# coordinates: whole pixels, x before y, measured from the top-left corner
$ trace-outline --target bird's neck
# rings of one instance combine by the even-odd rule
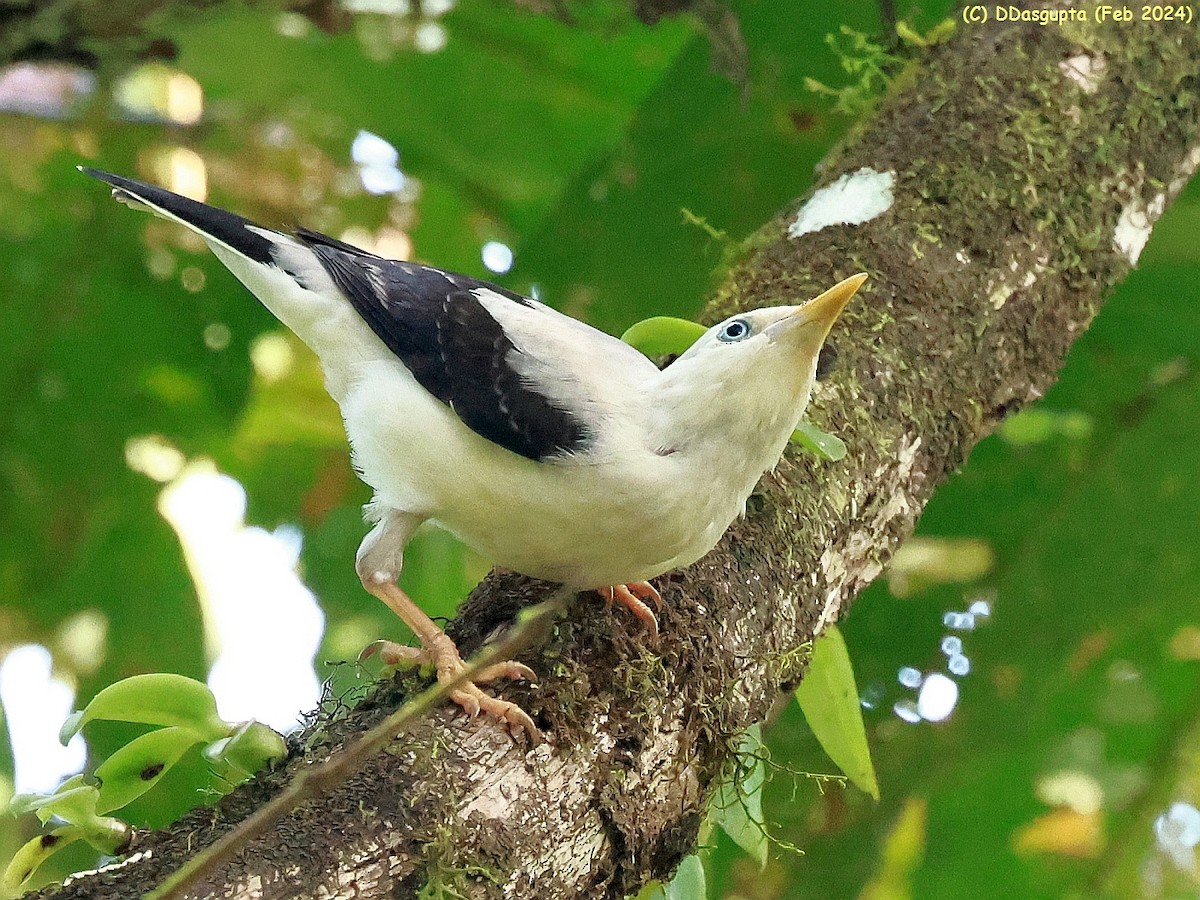
[[[707,461],[715,472],[729,471],[731,476],[756,480],[761,473],[775,464],[802,414],[812,388],[812,376],[805,372],[790,378],[778,378],[764,384],[755,372],[686,370],[677,363],[662,371],[653,400],[654,414],[651,435],[657,450],[684,453]]]

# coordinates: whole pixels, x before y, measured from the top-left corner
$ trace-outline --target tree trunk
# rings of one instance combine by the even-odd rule
[[[851,452],[837,464],[790,452],[752,497],[748,513],[704,561],[659,580],[664,597],[660,641],[653,646],[638,623],[587,595],[579,597],[549,638],[524,656],[542,683],[503,691],[534,714],[549,742],[535,749],[446,706],[400,737],[361,774],[303,806],[229,865],[195,897],[410,897],[429,882],[453,886],[462,896],[511,898],[624,897],[653,877],[666,878],[694,845],[706,807],[744,728],[763,719],[780,690],[800,678],[808,644],[884,566],[936,487],[1004,416],[1042,394],[1110,287],[1128,272],[1156,219],[1200,163],[1200,38],[1194,24],[960,24],[952,41],[931,49],[921,68],[822,169],[821,187],[862,169],[894,175],[891,205],[868,221],[789,237],[801,201],[759,230],[707,311],[711,319],[760,305],[799,302],[854,271],[872,275],[835,330],[840,365],[816,390],[809,417],[844,439]],[[350,713],[310,728],[288,764],[138,845],[145,855],[117,870],[81,878],[44,896],[129,898],[156,884],[185,858],[231,828],[293,775],[376,721],[401,698],[394,686]],[[524,603],[548,594],[550,587],[511,575],[494,575],[472,595],[452,629],[469,652]]]

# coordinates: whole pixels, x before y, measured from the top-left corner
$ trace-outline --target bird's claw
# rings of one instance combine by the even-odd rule
[[[381,639],[372,642],[362,649],[358,657],[358,662],[361,663],[374,656],[378,656],[386,667],[411,667],[434,664],[429,654],[422,648],[408,646]]]
[[[630,582],[623,586],[637,597],[643,600],[650,600],[654,605],[656,610],[660,611],[663,603],[661,594],[650,582],[646,581]]]
[[[537,683],[536,673],[531,669],[523,664],[510,660],[493,664],[484,668],[474,676],[473,680],[476,684],[483,683],[490,683],[500,678],[524,681],[531,684]]]
[[[658,635],[658,626],[655,614],[643,600],[650,600],[657,610],[661,609],[662,601],[661,594],[649,582],[639,581],[630,583],[601,587],[596,590],[608,603],[619,602],[627,608],[648,630],[652,639],[656,639]]]
[[[475,685],[470,683],[451,692],[450,698],[464,709],[472,719],[483,712],[507,724],[511,733],[519,729],[524,731],[535,744],[541,743],[541,735],[531,717],[515,703],[494,697],[484,692]]]
[[[477,687],[504,677],[536,684],[537,674],[527,666],[516,661],[508,660],[486,666],[450,692],[449,697],[473,719],[483,711],[509,726],[510,731],[523,730],[535,744],[541,743],[541,735],[533,721],[518,705],[492,696]],[[385,640],[375,641],[364,648],[359,657],[360,661],[377,655],[386,666],[434,666],[439,682],[451,681],[457,677],[465,666],[454,643],[447,638],[429,647],[412,647]]]

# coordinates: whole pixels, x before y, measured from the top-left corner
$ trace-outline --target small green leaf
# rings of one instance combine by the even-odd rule
[[[791,442],[807,450],[819,458],[835,462],[844,458],[847,453],[847,448],[844,442],[837,437],[821,430],[807,420],[802,420],[790,438]]]
[[[188,727],[171,726],[143,734],[117,750],[95,772],[101,783],[97,812],[104,813],[123,807],[155,786],[161,778],[181,757],[190,747],[200,742],[202,738]]]
[[[128,824],[113,817],[99,816],[80,826],[80,836],[99,852],[112,856],[122,855],[128,849],[132,836],[132,829]]]
[[[204,749],[204,755],[212,761],[227,764],[241,777],[247,777],[257,772],[273,761],[286,757],[287,749],[284,738],[262,723],[255,721],[245,722],[232,736],[213,743]]]
[[[921,47],[927,47],[928,44],[923,35],[913,29],[908,23],[903,20],[898,20],[894,26],[896,37],[903,42],[912,46]]]
[[[706,877],[699,855],[693,854],[681,861],[671,881],[665,885],[658,881],[651,882],[638,893],[636,900],[703,900],[707,896]]]
[[[825,752],[856,786],[878,801],[879,797],[878,784],[866,738],[858,692],[847,648],[843,637],[836,626],[830,625],[814,645],[809,668],[796,692],[796,697],[809,725]]]
[[[85,840],[103,854],[116,855],[129,845],[131,833],[129,826],[113,818],[96,816],[93,809],[85,815],[82,823],[73,822],[31,839],[17,851],[0,877],[0,895],[6,896],[15,895],[21,887],[53,853],[79,840]]]
[[[699,856],[694,854],[685,858],[680,864],[673,878],[665,887],[665,900],[703,900],[707,895],[705,871]]]
[[[915,47],[928,48],[944,42],[953,35],[957,27],[957,22],[951,16],[940,22],[923,35],[918,32],[906,22],[902,20],[895,22],[895,28],[896,36],[904,43]]]
[[[740,778],[736,776],[722,782],[713,806],[713,820],[750,856],[759,863],[760,868],[766,867],[768,852],[768,839],[762,811],[762,793],[765,782],[765,767],[761,754],[762,750],[761,727],[755,724],[744,733],[738,749]]]
[[[1093,420],[1088,414],[1077,410],[1058,410],[1040,406],[1036,406],[1021,411],[1005,419],[998,431],[1002,439],[1014,446],[1021,447],[1033,446],[1058,438],[1071,442],[1079,442],[1088,439],[1093,431]]]
[[[653,358],[670,354],[682,354],[707,331],[706,327],[692,321],[673,317],[658,316],[646,319],[636,323],[623,333],[621,339],[649,357]]]
[[[230,733],[230,727],[218,717],[214,697],[207,686],[193,679],[170,673],[153,673],[130,677],[107,687],[98,693],[82,711],[71,716],[60,731],[60,740],[65,744],[89,721],[99,719],[191,728],[203,740],[212,741]]]
[[[43,824],[56,816],[66,821],[75,822],[95,815],[97,792],[97,786],[85,784],[83,775],[79,774],[66,780],[51,794],[38,794],[18,795],[13,798],[9,806],[9,811],[13,816],[31,812],[35,813]]]
[[[15,895],[36,871],[52,854],[82,838],[83,834],[77,826],[67,825],[43,835],[36,836],[23,845],[13,856],[0,879],[0,887],[4,896]]]
[[[83,710],[79,710],[70,714],[64,722],[60,729],[59,737],[62,745],[66,746],[70,741],[82,728],[85,714]]]

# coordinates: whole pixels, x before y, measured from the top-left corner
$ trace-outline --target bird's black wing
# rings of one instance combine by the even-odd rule
[[[576,415],[554,404],[519,375],[510,362],[520,351],[474,292],[485,288],[516,304],[533,307],[527,298],[486,282],[416,264],[386,260],[319,234],[303,230],[297,233],[372,330],[412,373],[420,385],[448,406],[478,435],[533,461],[580,450],[588,444],[591,436]]]

